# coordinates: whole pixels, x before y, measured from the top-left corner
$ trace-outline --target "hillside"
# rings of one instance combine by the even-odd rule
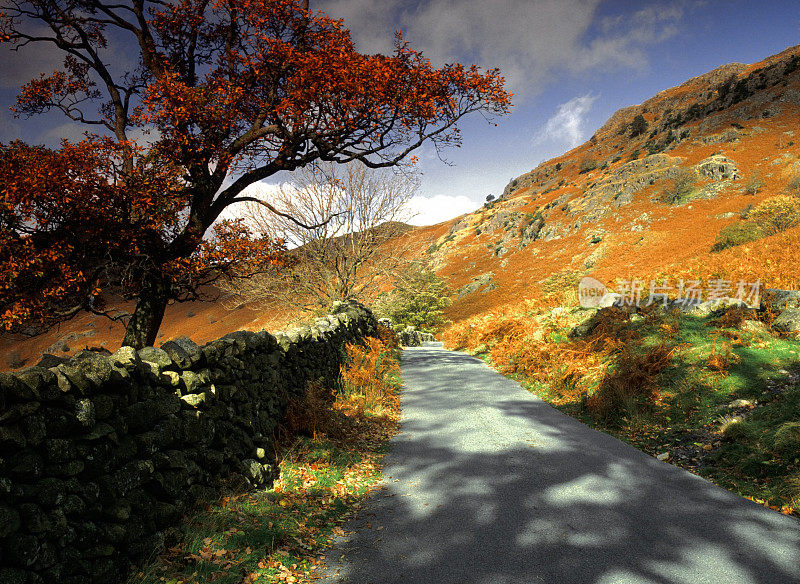
[[[753,65],[729,64],[664,91],[641,104],[618,110],[586,143],[509,182],[500,198],[476,212],[418,233],[420,238],[435,238],[428,250],[441,275],[450,279],[457,294],[449,315],[455,322],[575,286],[583,275],[591,275],[612,287],[616,278],[649,280],[657,276],[675,285],[679,278],[761,281],[767,286],[796,288],[798,262],[793,252],[800,238],[800,227],[717,253],[710,252],[721,229],[741,220],[748,210],[773,196],[800,190],[800,108],[800,47],[794,47]]]
[[[431,260],[439,274],[449,280],[456,293],[448,315],[454,324],[478,315],[510,309],[526,301],[574,289],[581,277],[588,274],[612,286],[617,278],[649,280],[658,276],[674,284],[679,278],[761,281],[768,287],[798,288],[796,249],[800,241],[800,226],[713,254],[711,250],[721,229],[741,221],[747,210],[776,195],[800,189],[800,127],[800,45],[752,65],[728,64],[658,94],[643,103],[618,110],[586,143],[510,181],[500,198],[475,212],[441,224],[414,229],[407,234],[420,256]],[[296,316],[277,306],[270,310],[219,302],[170,305],[158,342],[186,334],[202,343],[236,329],[278,328],[291,323]],[[0,335],[0,369],[34,365],[44,351],[65,356],[90,346],[116,349],[123,334],[121,324],[85,314],[44,335],[30,339]]]

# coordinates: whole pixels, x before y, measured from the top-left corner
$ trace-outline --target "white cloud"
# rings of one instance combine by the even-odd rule
[[[477,210],[481,204],[463,195],[436,195],[431,197],[417,196],[411,198],[408,203],[409,212],[412,216],[407,222],[418,226],[431,225]]]
[[[99,127],[95,127],[82,124],[75,122],[67,121],[44,131],[38,138],[46,145],[52,147],[59,147],[63,138],[73,142],[78,142],[85,139],[85,132],[97,132]]]
[[[474,62],[484,67],[499,66],[509,85],[519,99],[540,92],[553,74],[565,69],[580,73],[596,67],[642,68],[648,64],[644,48],[674,36],[690,2],[686,0],[664,0],[636,10],[628,10],[623,14],[598,20],[597,10],[601,0],[430,0],[413,4],[413,8],[404,0],[329,0],[320,3],[319,7],[333,17],[343,17],[361,51],[390,53],[394,31],[399,27],[412,47],[420,49],[436,63],[457,61]]]
[[[257,182],[250,185],[243,190],[239,196],[253,197],[257,199],[269,202],[273,200],[276,194],[283,188],[294,188],[289,184],[270,184],[261,182]],[[237,203],[228,206],[224,209],[216,221],[244,219],[246,224],[252,229],[258,231],[257,226],[252,220],[250,209],[248,209],[251,203]],[[227,187],[231,181],[230,177],[222,187]]]
[[[542,131],[537,134],[534,140],[534,144],[541,144],[545,142],[555,143],[559,145],[565,145],[570,149],[575,147],[582,143],[585,139],[583,123],[586,116],[590,110],[597,97],[590,94],[574,98],[559,106],[557,111],[546,123]]]

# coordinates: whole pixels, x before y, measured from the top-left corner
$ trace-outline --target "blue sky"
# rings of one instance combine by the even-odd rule
[[[421,212],[414,223],[433,223],[479,207],[488,194],[499,194],[510,179],[583,142],[618,109],[642,101],[689,78],[730,62],[752,63],[800,42],[800,1],[694,0],[635,1],[605,0],[312,0],[311,5],[343,19],[363,52],[390,52],[394,30],[402,29],[405,37],[436,63],[457,61],[501,68],[515,97],[511,115],[497,119],[497,128],[476,115],[462,123],[463,147],[445,152],[450,165],[444,165],[429,147],[420,153],[423,174],[416,209]],[[56,115],[34,120],[15,120],[8,111],[19,85],[38,71],[52,71],[50,55],[32,48],[16,59],[0,53],[0,142],[20,137],[31,143],[57,144],[61,136],[75,137],[79,134]],[[273,183],[291,180],[290,176],[274,177]]]

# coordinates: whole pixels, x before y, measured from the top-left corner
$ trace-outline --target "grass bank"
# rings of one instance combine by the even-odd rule
[[[169,546],[158,558],[131,576],[128,584],[174,584],[207,583],[232,584],[309,582],[315,579],[323,551],[341,531],[340,525],[358,510],[369,493],[380,481],[381,459],[387,449],[388,441],[396,431],[399,418],[399,350],[392,332],[383,329],[380,339],[367,339],[365,345],[348,346],[349,363],[335,388],[311,386],[305,399],[290,404],[279,440],[280,476],[272,489],[261,491],[231,490],[217,501],[209,502],[169,534]]]
[[[515,314],[491,315],[455,327],[446,334],[447,346],[468,350],[485,359],[499,371],[514,378],[558,409],[665,461],[681,466],[745,497],[786,513],[800,516],[800,341],[774,335],[756,312],[734,309],[704,317],[657,309],[635,311],[612,308],[597,312],[559,307],[547,310],[532,306]]]

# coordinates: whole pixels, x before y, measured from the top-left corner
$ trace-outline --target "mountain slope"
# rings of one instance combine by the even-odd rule
[[[641,104],[618,110],[586,143],[509,182],[500,198],[475,212],[439,226],[439,236],[429,250],[441,276],[448,277],[459,292],[449,315],[455,321],[575,286],[582,275],[591,275],[613,286],[615,279],[667,278],[674,285],[679,278],[744,280],[751,283],[760,278],[767,286],[796,287],[798,262],[793,251],[800,242],[798,227],[717,253],[710,252],[722,227],[740,221],[749,209],[765,200],[787,192],[800,192],[800,115],[800,45],[752,65],[728,64],[659,94]]]

